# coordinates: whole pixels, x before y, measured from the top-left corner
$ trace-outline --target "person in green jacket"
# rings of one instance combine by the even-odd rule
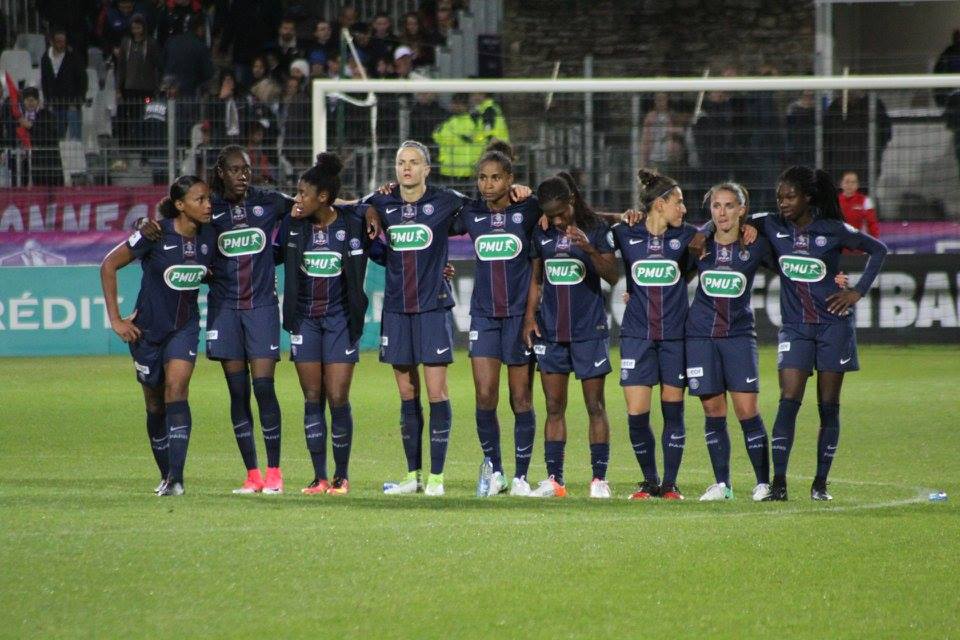
[[[480,136],[484,145],[488,144],[495,138],[509,143],[509,134],[506,122],[501,108],[487,93],[472,93],[470,97],[471,113],[478,128]]]
[[[484,151],[486,143],[481,134],[481,129],[469,110],[469,99],[467,94],[456,94],[451,98],[450,108],[452,115],[435,129],[432,138],[439,148],[439,172],[442,180],[449,182],[463,182],[470,181],[473,175],[475,164]]]

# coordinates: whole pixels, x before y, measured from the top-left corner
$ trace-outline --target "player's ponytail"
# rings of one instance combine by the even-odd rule
[[[803,195],[809,197],[810,205],[819,208],[819,218],[843,220],[837,196],[837,189],[830,175],[823,170],[801,165],[794,165],[785,170],[781,175],[778,181],[791,185]]]
[[[651,205],[659,198],[666,198],[672,190],[679,186],[676,180],[667,176],[662,175],[654,170],[646,168],[640,168],[637,175],[640,189],[640,197],[637,205],[639,210],[643,213],[649,213]]]
[[[184,175],[177,178],[170,186],[169,191],[169,195],[161,200],[157,207],[158,213],[164,218],[172,219],[177,217],[179,213],[175,203],[185,199],[190,189],[195,185],[204,182],[199,177],[192,175]]]
[[[314,186],[318,193],[325,191],[328,195],[328,204],[332,204],[339,194],[341,187],[341,181],[340,176],[343,166],[342,162],[336,154],[330,153],[319,153],[316,158],[316,164],[301,175],[300,180]]]

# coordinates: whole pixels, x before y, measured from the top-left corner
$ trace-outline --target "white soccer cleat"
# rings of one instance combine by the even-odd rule
[[[589,498],[610,499],[612,494],[608,481],[604,479],[595,478],[591,481]]]
[[[443,481],[443,474],[430,474],[428,481],[425,487],[424,492],[426,496],[435,497],[443,496],[445,493]]]
[[[537,488],[532,490],[529,494],[530,497],[540,497],[544,498],[551,497],[567,497],[565,486],[558,483],[552,475],[548,478],[540,482]]]
[[[771,495],[771,489],[769,484],[765,483],[758,483],[753,491],[752,496],[753,501],[762,501]]]
[[[732,498],[732,490],[722,482],[710,485],[705,492],[699,499],[699,501],[707,502],[708,501],[724,501]]]
[[[510,491],[510,496],[518,496],[529,497],[531,493],[531,488],[528,482],[526,480],[524,475],[520,477],[514,477],[511,482]]]
[[[417,472],[410,472],[400,483],[385,483],[383,487],[384,494],[389,495],[403,495],[414,494],[424,489],[423,488],[420,478]]]
[[[487,497],[491,497],[496,496],[509,490],[510,486],[507,481],[502,472],[494,472],[490,479],[489,488],[487,493]]]

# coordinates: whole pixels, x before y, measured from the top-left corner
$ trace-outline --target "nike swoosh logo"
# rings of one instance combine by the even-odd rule
[[[772,439],[772,442],[775,442],[779,440],[785,440],[788,438],[784,437],[776,437]]]
[[[196,356],[196,353],[193,351],[188,351],[189,355],[192,356]]]
[[[524,350],[524,356],[527,356],[531,355],[531,351],[527,350]]]
[[[600,366],[608,360],[605,358],[599,361],[595,361],[594,363],[594,367],[598,367]]]
[[[278,350],[279,346],[277,345],[270,345],[270,350]]]
[[[332,434],[331,435],[332,439],[341,439],[347,437],[348,434],[344,433],[334,433]]]
[[[827,448],[829,450],[836,450],[837,448],[837,446],[835,445],[828,445]]]
[[[299,232],[295,232],[292,231],[288,234],[291,236],[295,236],[299,235]]]
[[[853,358],[845,358],[847,359],[842,359],[839,361],[841,365],[844,365],[848,363]]]
[[[345,350],[345,354],[347,355],[351,355],[357,351],[356,347],[355,349],[351,349]]]
[[[629,242],[630,245],[633,245],[638,244],[644,242],[644,239],[630,239]]]
[[[541,240],[541,246],[545,245],[553,241],[553,239],[544,239],[546,240]]]
[[[765,436],[762,434],[760,435],[754,436],[750,438],[747,439],[748,442],[752,442],[759,439],[761,439]]]
[[[386,209],[386,213],[389,214],[395,212],[399,208],[395,207],[393,208],[388,208]]]
[[[678,379],[682,380],[685,377],[684,374],[679,374]]]
[[[279,426],[269,427],[264,427],[261,425],[262,432],[265,433],[276,431],[280,429],[280,427]]]
[[[304,425],[305,430],[306,429],[311,428],[325,424],[322,422],[316,422]]]
[[[525,447],[517,447],[516,450],[518,452],[523,452],[531,449],[533,445],[529,445]]]
[[[750,384],[758,380],[757,376],[753,378],[746,378],[746,383]]]
[[[222,212],[218,214],[212,216],[212,219],[218,219],[223,216],[226,215],[227,212]]]
[[[705,435],[705,437],[709,437],[714,435],[716,433],[714,432],[707,432],[703,435]]]
[[[450,349],[448,348],[445,348],[441,349],[436,349],[436,354],[439,355],[443,354],[444,353]]]
[[[790,234],[782,234],[778,232],[776,234],[777,239],[778,238],[786,238],[791,237]]]
[[[480,222],[486,219],[486,216],[482,216],[480,217],[474,217],[474,221],[476,222]]]
[[[163,249],[165,250],[169,250],[177,248],[177,245],[163,245]]]
[[[685,435],[670,434],[670,439],[673,440],[677,440],[684,439]]]
[[[168,429],[172,432],[183,430],[188,428],[188,425],[182,425],[180,426],[172,426]]]

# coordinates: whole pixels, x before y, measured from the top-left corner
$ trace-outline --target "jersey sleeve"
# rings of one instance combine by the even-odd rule
[[[768,236],[766,226],[771,214],[768,212],[759,212],[754,214],[749,215],[745,223],[750,225],[757,229],[758,235],[760,237],[764,237]]]
[[[869,290],[881,269],[888,250],[884,243],[870,236],[860,232],[848,224],[842,223],[842,230],[840,236],[841,245],[846,248],[863,251],[869,256],[863,273],[854,288],[859,292],[861,296],[865,296]]]
[[[535,228],[532,234],[530,245],[530,255],[531,259],[541,259],[541,240],[543,237],[542,232],[539,228]]]
[[[621,240],[620,236],[624,228],[622,223],[617,223],[611,227],[611,232],[612,246],[615,252],[621,251]]]
[[[386,266],[387,254],[388,248],[387,246],[380,237],[378,237],[371,241],[368,250],[369,258],[377,264],[381,266]]]
[[[614,244],[615,240],[613,231],[608,225],[604,223],[594,230],[592,234],[591,242],[597,249],[601,253],[614,253],[616,250]]]
[[[285,215],[277,225],[276,231],[273,235],[272,244],[275,264],[282,264],[285,256],[285,242],[292,218]]]
[[[129,236],[126,243],[133,254],[136,258],[141,259],[154,247],[156,243],[143,236],[140,231],[136,231]]]

